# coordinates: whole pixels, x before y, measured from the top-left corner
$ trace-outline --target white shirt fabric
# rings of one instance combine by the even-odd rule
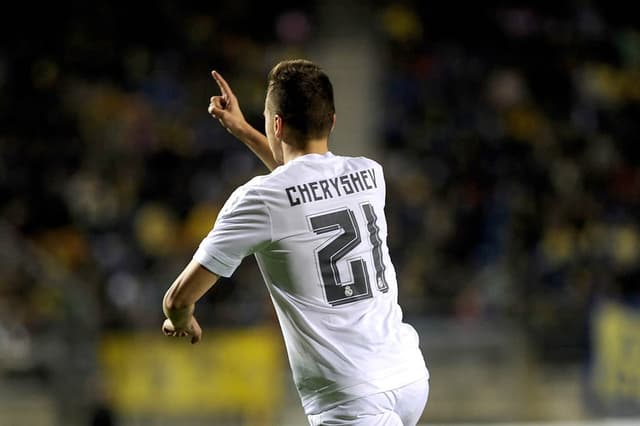
[[[388,252],[385,214],[385,184],[382,166],[368,158],[336,156],[329,152],[323,155],[311,154],[296,158],[267,175],[255,177],[232,194],[220,212],[212,230],[193,256],[202,266],[221,276],[230,277],[245,256],[254,254],[272,299],[283,334],[294,379],[306,414],[314,414],[348,400],[394,389],[428,376],[416,331],[402,320],[402,311],[398,304],[396,274]]]

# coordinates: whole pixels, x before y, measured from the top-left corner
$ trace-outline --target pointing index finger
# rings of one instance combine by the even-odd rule
[[[212,75],[214,79],[218,85],[222,94],[225,98],[228,98],[233,95],[231,89],[226,81],[219,73],[214,70],[213,72],[212,70]]]

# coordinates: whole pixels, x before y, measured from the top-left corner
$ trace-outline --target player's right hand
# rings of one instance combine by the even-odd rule
[[[218,85],[221,93],[221,95],[211,97],[208,109],[209,114],[218,120],[225,129],[238,138],[243,127],[246,123],[245,119],[241,110],[237,99],[226,80],[216,71],[211,71],[212,76]]]
[[[198,343],[202,338],[202,330],[198,322],[194,316],[191,316],[188,323],[185,327],[181,328],[176,328],[172,321],[167,318],[164,322],[162,327],[162,331],[166,336],[171,337],[191,337],[190,342],[193,344]]]

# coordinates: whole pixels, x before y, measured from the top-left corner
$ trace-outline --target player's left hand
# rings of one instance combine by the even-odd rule
[[[165,319],[162,328],[164,334],[169,337],[182,337],[191,336],[190,342],[193,344],[198,343],[202,338],[202,330],[198,322],[194,316],[191,316],[189,322],[186,327],[180,328],[176,328],[173,323],[170,319]]]

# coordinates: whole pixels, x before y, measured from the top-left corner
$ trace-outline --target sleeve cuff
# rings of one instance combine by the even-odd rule
[[[239,264],[233,264],[229,261],[220,260],[220,256],[214,256],[208,253],[202,248],[198,248],[193,257],[193,259],[200,263],[204,267],[217,275],[227,278],[231,276],[235,270]]]

